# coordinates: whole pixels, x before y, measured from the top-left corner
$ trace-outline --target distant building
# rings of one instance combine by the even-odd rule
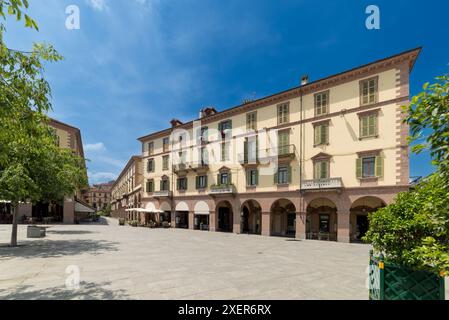
[[[75,194],[62,200],[55,199],[55,203],[51,204],[45,203],[24,203],[19,206],[19,220],[23,217],[33,218],[37,221],[41,221],[45,218],[49,218],[55,222],[73,223],[77,220],[81,219],[88,214],[95,211],[82,201],[82,190],[77,190]],[[84,153],[81,135],[81,131],[77,128],[54,119],[50,119],[49,125],[54,128],[57,138],[57,142],[60,148],[71,149],[75,154],[84,159]],[[86,181],[87,179],[87,169],[86,171]]]
[[[100,210],[104,210],[111,201],[111,195],[112,187],[115,181],[110,181],[110,182],[99,184],[95,184],[83,193],[83,201],[93,208],[98,211]]]

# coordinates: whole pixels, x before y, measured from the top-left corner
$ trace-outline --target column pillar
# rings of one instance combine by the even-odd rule
[[[194,212],[189,212],[188,217],[188,221],[189,219],[188,224],[189,224],[188,227],[190,230],[194,230]]]
[[[306,217],[306,212],[297,212],[296,215],[296,236],[295,234],[296,239],[305,240],[306,238],[306,221],[307,215]]]
[[[269,212],[262,212],[262,227],[261,232],[262,230],[262,235],[266,236],[270,236],[271,234],[271,213]]]
[[[233,209],[233,233],[240,234],[241,232],[241,209],[239,203],[239,201],[235,200],[234,206]]]
[[[349,243],[350,241],[350,212],[349,208],[338,208],[337,214],[337,218],[338,222],[337,223],[338,227],[337,234],[337,240],[338,242],[342,242]]]
[[[75,223],[75,202],[73,197],[69,198],[65,198],[63,208],[63,222],[66,224],[71,224]]]
[[[216,218],[216,214],[215,211],[210,211],[209,218],[209,231],[215,232],[217,228],[216,224],[217,222]]]
[[[176,212],[177,211],[173,210],[171,212],[171,228],[176,228]]]

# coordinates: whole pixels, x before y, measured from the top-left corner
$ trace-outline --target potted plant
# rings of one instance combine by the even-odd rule
[[[125,219],[123,218],[119,218],[119,226],[124,226],[125,224]]]

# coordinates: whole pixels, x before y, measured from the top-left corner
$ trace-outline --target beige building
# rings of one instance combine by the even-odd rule
[[[45,203],[38,203],[32,204],[30,203],[19,205],[19,217],[28,217],[40,221],[45,218],[51,218],[54,222],[74,223],[76,219],[81,219],[87,214],[94,211],[83,201],[82,190],[78,190],[73,196],[67,198],[59,205],[49,205]],[[58,141],[59,148],[65,148],[73,150],[74,153],[84,159],[84,153],[81,135],[81,133],[79,129],[54,119],[50,119],[49,125],[54,128]],[[86,172],[86,180],[87,178],[87,170]]]
[[[132,156],[121,173],[112,186],[111,195],[111,208],[113,217],[126,217],[129,219],[137,219],[136,213],[131,213],[126,211],[127,209],[136,208],[140,208],[141,204],[142,176],[143,178],[142,169],[142,160],[141,156]]]
[[[421,49],[418,48],[312,82],[303,76],[300,86],[219,112],[213,107],[202,109],[197,120],[183,123],[175,118],[168,129],[138,138],[142,145],[143,188],[141,192],[140,207],[148,211],[163,211],[169,215],[173,226],[196,229],[326,240],[359,241],[368,228],[367,213],[392,202],[396,194],[409,189],[409,149],[407,142],[408,126],[404,124],[401,106],[409,103],[409,75]]]
[[[98,211],[103,210],[110,204],[111,200],[111,194],[112,188],[114,181],[109,182],[100,184],[96,184],[92,186],[87,190],[83,194],[83,198],[85,203],[86,203],[94,209]]]

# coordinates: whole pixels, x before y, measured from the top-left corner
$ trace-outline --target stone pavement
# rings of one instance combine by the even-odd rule
[[[0,247],[0,299],[368,299],[368,293],[366,287],[369,246],[363,245],[313,241],[298,241],[294,239],[172,229],[156,229],[119,227],[116,219],[107,219],[103,224],[87,225],[59,225],[50,227],[44,240],[26,240],[26,226],[19,226],[19,248]],[[80,289],[67,288],[66,282],[74,277],[73,270],[80,270]],[[5,244],[9,241],[11,226],[0,225],[0,244]]]

